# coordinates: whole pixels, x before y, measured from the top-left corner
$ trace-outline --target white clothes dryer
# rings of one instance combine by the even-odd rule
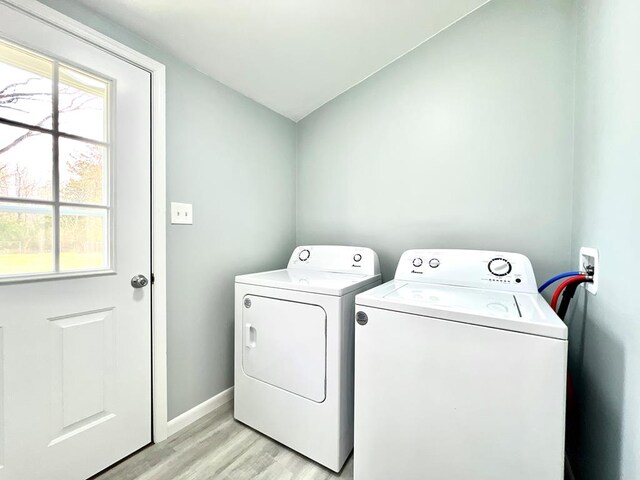
[[[354,305],[355,295],[380,284],[379,261],[375,252],[367,248],[339,246],[302,246],[295,249],[286,269],[254,274],[236,276],[235,292],[235,418],[336,472],[340,470],[353,448],[353,405]]]

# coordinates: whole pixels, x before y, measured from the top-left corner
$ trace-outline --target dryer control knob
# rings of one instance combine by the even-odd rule
[[[507,275],[512,271],[512,266],[509,261],[503,258],[498,257],[491,260],[488,265],[489,270],[493,275],[502,277]]]
[[[355,254],[353,258],[354,262],[360,262],[362,259],[362,255],[360,254]]]
[[[304,249],[299,253],[299,257],[298,258],[302,261],[307,261],[310,257],[310,252],[308,249]]]

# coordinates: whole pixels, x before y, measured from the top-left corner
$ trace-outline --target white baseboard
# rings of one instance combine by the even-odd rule
[[[167,430],[168,436],[171,436],[213,411],[217,408],[229,402],[233,399],[233,386],[198,405],[168,422]]]

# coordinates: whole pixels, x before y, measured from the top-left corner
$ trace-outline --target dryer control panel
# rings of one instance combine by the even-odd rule
[[[396,270],[395,279],[416,282],[423,282],[435,284],[473,287],[494,290],[527,293],[537,293],[537,284],[531,263],[527,257],[521,254],[494,251],[433,249],[418,249],[404,252]]]
[[[376,275],[380,273],[379,260],[377,254],[371,249],[362,247],[317,245],[310,246],[299,246],[293,252],[288,264],[288,269],[304,269],[322,271],[360,274],[367,275]]]

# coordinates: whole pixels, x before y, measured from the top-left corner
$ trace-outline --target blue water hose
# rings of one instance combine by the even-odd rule
[[[574,271],[570,272],[566,272],[555,276],[544,283],[539,287],[538,292],[541,293],[548,287],[555,282],[564,278],[580,275],[584,275],[584,272],[577,271]]]

